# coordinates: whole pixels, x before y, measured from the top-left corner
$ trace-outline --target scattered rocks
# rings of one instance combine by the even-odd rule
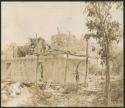
[[[34,84],[32,83],[27,81],[23,81],[25,82],[22,82],[21,87],[27,86],[25,87],[30,87]]]
[[[102,83],[99,83],[99,86],[96,86],[92,80],[95,77],[91,77],[90,80],[91,81],[86,83],[88,83],[87,87],[82,84],[79,85],[79,88],[77,92],[76,91],[76,85],[74,84],[59,85],[60,84],[53,84],[52,81],[47,82],[47,83],[43,81],[38,82],[38,84],[37,86],[34,84],[30,82],[24,81],[26,82],[20,83],[21,82],[6,83],[3,82],[1,86],[2,90],[1,92],[2,106],[7,106],[12,107],[17,106],[36,106],[34,107],[41,106],[82,106],[91,106],[96,105],[94,106],[104,105],[104,98],[103,94],[104,94],[100,85]],[[120,82],[116,81],[117,82],[113,82],[112,87],[113,90],[111,90],[112,92],[112,100],[114,103],[118,103],[119,101],[120,105],[123,100],[122,97],[121,98],[123,92],[121,89],[122,86]],[[119,88],[116,88],[116,84],[117,86]]]
[[[52,82],[53,81],[49,80],[46,85],[46,89],[50,88],[50,86]]]
[[[14,97],[15,96],[19,94],[21,94],[21,89],[20,84],[22,84],[18,82],[10,85],[10,90],[9,88],[10,92],[10,95]]]

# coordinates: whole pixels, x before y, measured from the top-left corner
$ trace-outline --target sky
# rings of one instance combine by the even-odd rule
[[[1,4],[2,9],[1,13],[2,21],[1,19],[2,25],[1,24],[2,28],[1,36],[2,49],[8,48],[7,47],[8,45],[13,42],[17,43],[18,45],[22,45],[26,43],[30,37],[35,37],[36,32],[37,34],[37,35],[42,37],[46,39],[45,40],[49,42],[51,38],[51,36],[57,33],[57,27],[59,27],[60,31],[61,32],[66,33],[70,32],[78,38],[79,38],[86,33],[87,33],[87,28],[85,24],[87,18],[85,14],[83,14],[83,11],[86,5],[84,2],[2,2],[2,6]],[[123,26],[123,11],[119,11],[117,12],[113,12],[112,14],[114,19],[117,19]]]

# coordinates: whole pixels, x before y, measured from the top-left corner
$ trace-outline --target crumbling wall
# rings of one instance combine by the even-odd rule
[[[13,63],[12,67],[13,65],[13,71],[11,75],[11,80],[16,80],[23,81],[27,80],[33,82],[34,82],[36,77],[35,78],[36,74],[36,61],[33,59],[27,59],[29,60],[25,59],[23,60],[18,60],[14,62]]]
[[[56,83],[64,83],[65,76],[66,60],[67,59],[61,58],[50,58],[52,59],[48,58],[50,59],[45,59],[43,63],[43,70],[44,70],[43,74],[44,72],[43,76],[44,80],[48,80],[46,81],[50,80]],[[70,82],[73,82],[74,84],[75,80],[75,72],[77,64],[82,60],[74,59],[68,59],[67,66],[66,82],[72,83]],[[83,82],[85,74],[85,62],[83,61],[79,66],[78,70],[80,73],[80,82]]]
[[[2,67],[2,72],[3,70],[2,75],[2,79],[8,81],[23,81],[27,80],[33,82],[35,81],[35,76],[34,78],[36,71],[36,61],[33,59],[15,59],[11,60],[7,60],[4,62],[2,62],[3,66]]]
[[[48,81],[49,80],[50,80],[56,83],[59,83],[64,81],[64,76],[65,70],[64,72],[65,68],[64,70],[65,66],[65,60],[60,58],[56,58],[56,59],[51,58],[49,59],[45,59],[43,65],[43,71],[44,69],[43,76],[44,80]]]
[[[6,80],[15,81],[23,81],[27,80],[28,81],[35,82],[36,80],[36,68],[37,64],[36,63],[36,59],[18,58],[19,59],[7,60],[4,62],[2,62],[2,79]],[[59,83],[64,83],[65,73],[66,62],[66,58],[60,57],[61,58],[56,57],[58,58],[50,57],[52,58],[41,58],[41,62],[43,66],[43,78],[46,82],[47,81],[51,80],[52,82]],[[80,60],[78,59],[69,59],[67,63],[67,73],[66,82],[75,82],[75,73],[76,67]],[[82,82],[84,81],[85,71],[85,62],[83,61],[79,66],[78,70],[80,75],[80,81]],[[39,79],[41,75],[41,72],[38,68],[37,78]]]

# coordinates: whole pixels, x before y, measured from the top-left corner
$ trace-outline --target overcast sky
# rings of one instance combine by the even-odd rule
[[[35,37],[35,33],[39,34],[37,35],[43,37],[48,41],[50,40],[51,36],[57,33],[57,26],[59,27],[60,31],[61,32],[65,33],[72,32],[70,33],[76,35],[76,37],[80,38],[83,33],[84,35],[87,31],[87,29],[85,25],[86,21],[86,17],[83,13],[84,8],[85,6],[84,2],[2,2],[2,45],[2,49],[6,48],[11,42],[15,42],[19,45],[25,44],[28,40],[29,37]],[[122,25],[123,23],[123,11],[119,11],[113,13],[114,18],[118,20]]]

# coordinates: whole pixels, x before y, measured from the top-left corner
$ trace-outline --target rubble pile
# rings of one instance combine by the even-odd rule
[[[1,100],[2,106],[16,106],[14,107],[18,106],[22,106],[25,105],[23,106],[28,105],[26,104],[30,102],[29,99],[31,98],[32,94],[29,92],[27,87],[25,86],[22,87],[21,83],[18,82],[10,83],[11,82],[7,83],[6,82],[4,83],[5,82],[2,83],[3,87],[1,93]]]
[[[2,106],[7,107],[22,107],[29,106],[33,107],[46,106],[54,106],[52,107],[59,106],[99,106],[104,104],[104,95],[103,97],[104,92],[102,86],[100,85],[103,85],[105,80],[101,78],[100,76],[99,79],[100,80],[102,79],[102,81],[97,82],[97,80],[95,80],[94,76],[89,76],[87,81],[87,85],[86,86],[83,84],[79,84],[78,89],[77,91],[76,89],[76,85],[74,84],[68,83],[64,85],[56,84],[55,84],[51,81],[46,82],[44,81],[39,81],[37,84],[26,81],[22,82],[2,82],[1,85],[1,100]],[[123,101],[120,96],[122,95],[122,91],[118,90],[115,89],[116,85],[115,84],[117,83],[112,83],[114,84],[112,88],[114,88],[112,93],[115,94],[119,91],[120,91],[119,94],[115,95],[111,95],[114,96],[118,96],[113,100],[115,103],[115,100],[120,101],[120,103]],[[118,83],[117,86],[119,85]],[[121,102],[120,100],[121,98]]]

